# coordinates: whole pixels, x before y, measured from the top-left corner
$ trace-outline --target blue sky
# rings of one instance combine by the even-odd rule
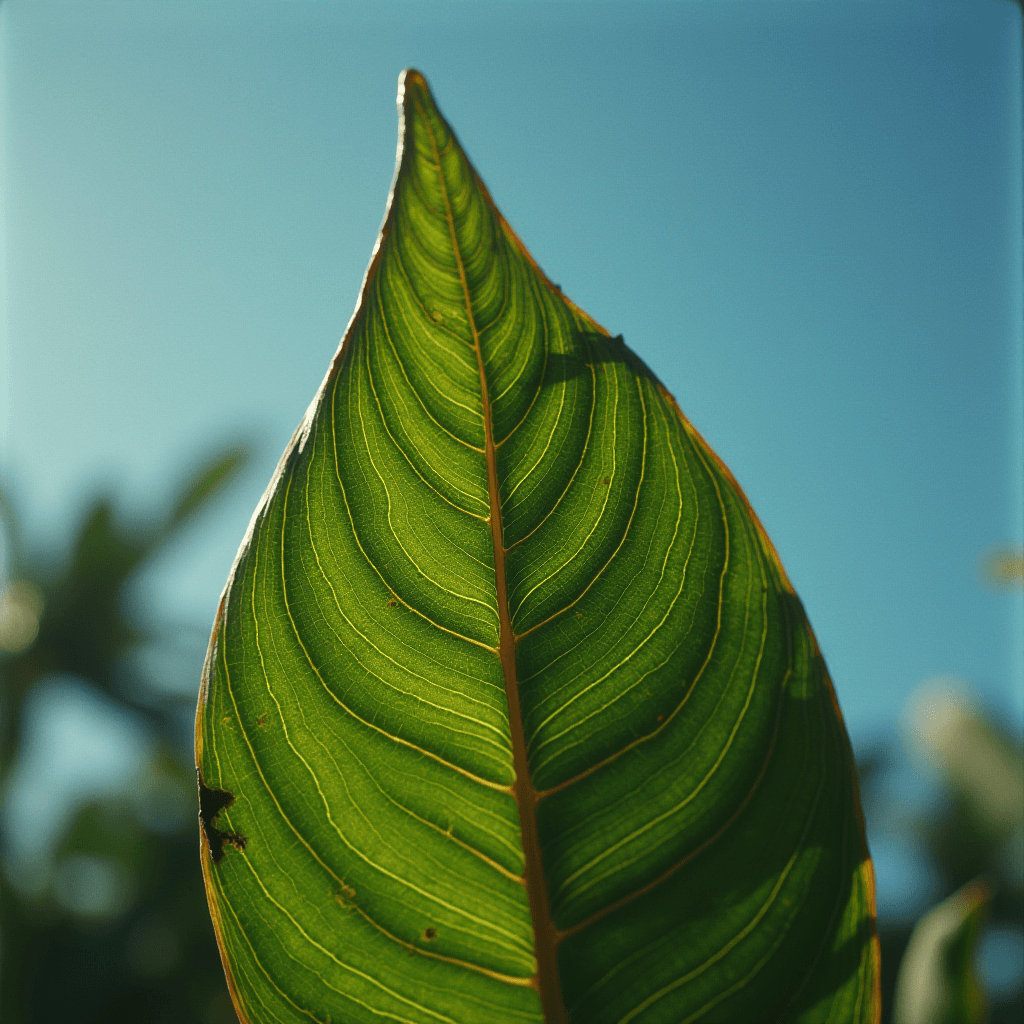
[[[403,66],[418,66],[512,226],[564,292],[646,358],[745,488],[807,606],[857,745],[892,729],[911,690],[936,674],[963,678],[1019,729],[1024,707],[1024,610],[1020,599],[986,590],[977,579],[978,557],[992,545],[1022,539],[1021,13],[1009,0],[613,2],[302,2],[4,0],[1,9],[6,378],[0,463],[39,544],[55,542],[99,486],[118,485],[137,512],[156,507],[199,456],[230,437],[255,436],[259,465],[143,584],[148,600],[173,617],[209,622],[232,558],[273,465],[317,388],[350,314],[384,209],[396,147],[396,79]]]

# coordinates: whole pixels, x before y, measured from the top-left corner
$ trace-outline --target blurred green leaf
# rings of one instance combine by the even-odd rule
[[[250,463],[251,453],[247,446],[233,446],[218,454],[197,470],[183,488],[167,520],[168,527],[177,528],[192,518],[221,494],[224,490],[244,469]]]
[[[194,820],[197,812],[194,775],[185,749],[187,698],[153,686],[136,654],[142,644],[189,672],[188,660],[201,658],[202,642],[182,643],[182,633],[139,611],[131,590],[138,573],[221,495],[247,462],[248,450],[236,445],[216,453],[190,475],[172,504],[143,521],[118,512],[113,494],[99,494],[83,515],[63,556],[25,548],[15,507],[0,487],[6,579],[0,592],[0,783],[10,779],[25,738],[24,702],[54,673],[71,674],[144,722],[152,736],[161,740],[148,774],[133,781],[125,798],[94,800],[79,809],[57,843],[48,884],[48,856],[38,872],[45,890],[22,891],[0,872],[0,1018],[6,1024],[72,1019],[87,1024],[229,1023],[228,998],[195,862]],[[3,831],[4,851],[10,851],[14,833]]]
[[[944,859],[957,871],[973,875],[982,871],[999,873],[1002,884],[1020,890],[1022,885],[1019,849],[1024,820],[1024,753],[1020,741],[978,708],[965,691],[964,685],[953,679],[935,679],[923,685],[908,701],[903,725],[912,746],[944,780],[948,790],[948,811],[929,824],[932,841],[940,845]],[[963,883],[964,877],[956,877],[956,884]]]
[[[976,975],[975,964],[979,931],[992,898],[990,886],[984,880],[975,880],[936,906],[918,922],[912,934],[901,964],[897,982],[893,1019],[895,1024],[984,1024],[987,1018],[985,999]]]

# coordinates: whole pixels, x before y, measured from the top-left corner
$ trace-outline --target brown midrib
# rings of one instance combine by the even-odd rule
[[[508,607],[502,522],[487,380],[464,267],[456,234],[453,214],[435,136],[418,100],[417,105],[431,143],[456,263],[461,284],[478,367],[481,391],[490,510],[489,519],[493,543],[499,626],[499,652],[505,684],[516,781],[513,790],[518,807],[525,864],[524,874],[532,917],[537,968],[534,983],[540,995],[545,1024],[567,1024],[567,1015],[561,991],[556,955],[557,931],[551,915],[547,885],[542,862],[536,815],[537,795],[530,777],[515,665],[515,641]]]

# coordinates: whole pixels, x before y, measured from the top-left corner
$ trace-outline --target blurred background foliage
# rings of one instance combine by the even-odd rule
[[[248,460],[245,448],[223,450],[196,470],[169,509],[140,523],[123,516],[111,495],[99,496],[86,512],[62,560],[28,553],[9,497],[2,497],[5,579],[0,600],[0,753],[4,797],[0,901],[0,1019],[6,1024],[75,1020],[85,1024],[234,1024],[208,914],[198,859],[197,801],[192,752],[192,716],[206,625],[153,621],[132,583],[232,481]],[[896,1024],[1017,1024],[1024,1016],[1024,775],[1018,728],[987,713],[958,680],[925,683],[909,702],[898,735],[861,752],[859,766],[870,844],[884,859],[893,848],[913,851],[916,877],[904,882],[905,892],[880,900],[884,1020]],[[11,799],[26,770],[34,700],[79,707],[84,687],[146,738],[143,766],[111,794],[81,797],[54,836],[50,849],[24,852]],[[991,585],[1010,590],[1021,585],[1019,551],[1003,549],[982,555],[978,574]],[[151,667],[161,663],[182,679],[170,688]]]
[[[917,853],[917,874],[904,900],[879,900],[884,1020],[900,1024],[1018,1024],[1024,1017],[1024,766],[1018,725],[999,720],[974,699],[962,680],[936,679],[923,684],[909,700],[896,738],[861,753],[859,769],[870,846],[876,859],[895,846]],[[916,791],[906,785],[915,767],[921,784]],[[919,916],[912,912],[922,897],[928,909]]]
[[[2,505],[6,578],[0,599],[0,776],[7,805],[2,820],[3,871],[0,875],[0,1021],[11,1024],[75,1020],[83,1024],[234,1023],[207,908],[198,858],[197,800],[191,738],[198,667],[205,647],[207,624],[153,621],[132,584],[230,484],[249,459],[244,447],[222,450],[196,470],[169,508],[141,523],[121,513],[112,495],[100,495],[86,511],[63,558],[32,554],[25,547],[19,520],[7,493]],[[50,715],[61,702],[73,713],[86,697],[116,716],[123,730],[143,737],[143,765],[110,794],[85,795],[66,817],[48,849],[28,848],[32,857],[27,864],[15,831],[28,825],[11,809],[12,780],[24,781],[36,705],[43,701]],[[182,678],[170,684],[150,667],[160,663]]]

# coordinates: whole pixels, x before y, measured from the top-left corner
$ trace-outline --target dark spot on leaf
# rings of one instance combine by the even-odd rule
[[[436,937],[436,932],[434,928],[429,927],[423,931],[422,937],[424,940],[429,942],[434,940]]]
[[[560,293],[562,289],[561,288],[560,284],[553,283],[552,286],[553,287],[555,291]]]
[[[347,911],[353,909],[356,892],[353,887],[343,884],[339,892],[334,895],[335,901]]]
[[[387,602],[387,606],[390,608],[396,607],[398,603],[396,599],[392,599]]]
[[[610,479],[606,477],[602,479],[602,484],[605,485],[609,485],[610,483]]]
[[[224,854],[224,844],[229,843],[241,851],[245,849],[247,838],[240,834],[221,830],[214,825],[214,821],[218,814],[234,802],[234,794],[226,790],[212,789],[206,786],[197,769],[199,791],[200,819],[214,863],[219,863]]]
[[[659,723],[663,722],[664,716],[661,714],[659,714],[656,719],[658,723]]]
[[[266,714],[264,713],[259,716],[255,724],[260,728],[264,728],[266,723]]]

